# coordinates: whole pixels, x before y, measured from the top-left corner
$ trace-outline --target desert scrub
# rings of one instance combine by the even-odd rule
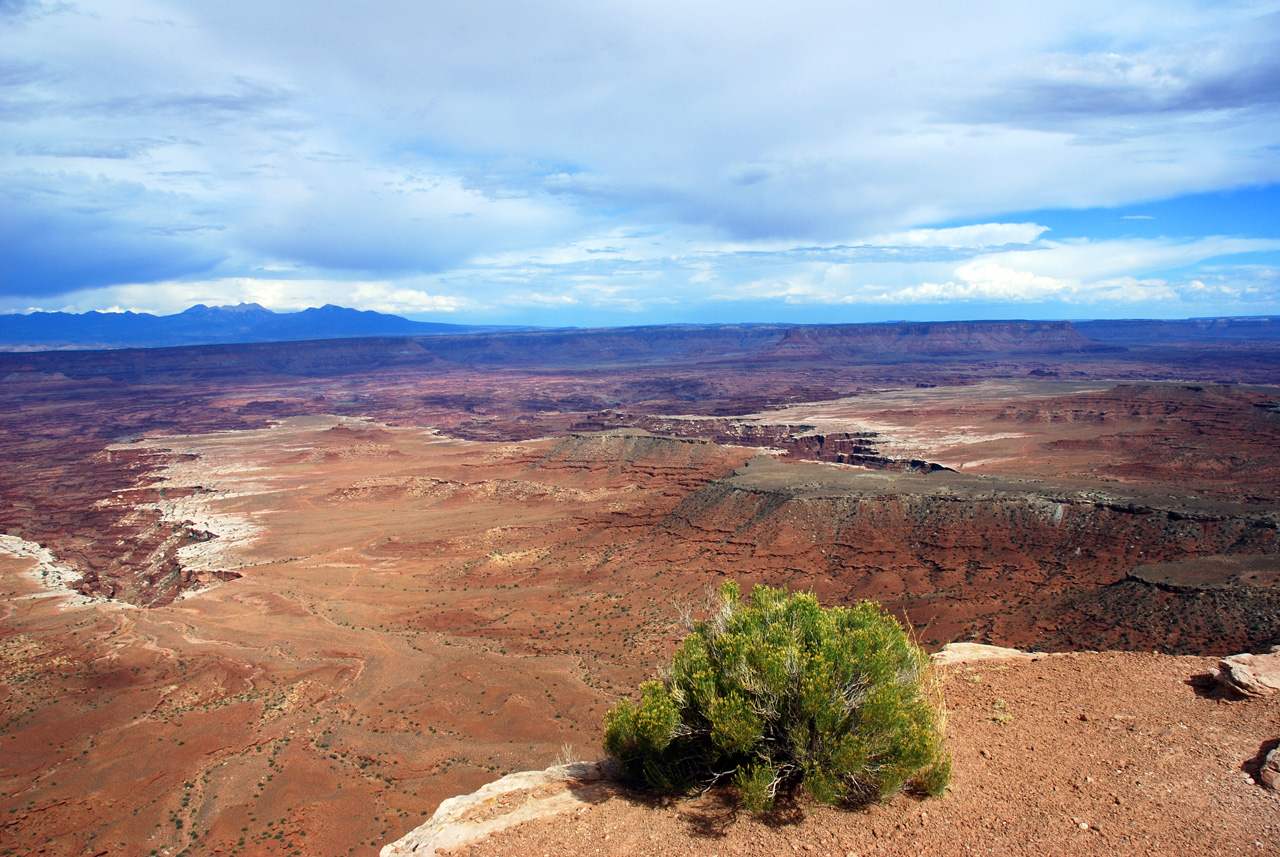
[[[881,800],[907,787],[929,795],[940,795],[950,779],[950,760],[944,748],[942,690],[926,655],[878,604],[865,601],[852,608],[823,608],[812,595],[757,586],[745,602],[736,583],[729,582],[711,600],[706,621],[692,622],[663,680],[641,684],[639,704],[625,698],[606,714],[604,744],[626,777],[670,794],[708,788],[731,779],[749,812],[767,812],[780,794],[792,794],[801,789],[816,801],[829,804]]]

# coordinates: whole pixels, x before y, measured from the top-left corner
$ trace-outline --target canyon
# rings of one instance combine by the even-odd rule
[[[960,639],[1060,652],[1107,649],[1205,658],[1280,645],[1280,342],[1255,321],[1219,324],[1014,322],[794,327],[759,325],[518,332],[169,348],[0,354],[0,841],[11,853],[368,854],[417,825],[441,801],[510,771],[544,767],[562,755],[597,756],[602,712],[655,671],[679,638],[679,617],[724,578],[812,591],[828,605],[873,597],[910,624],[927,649]]]

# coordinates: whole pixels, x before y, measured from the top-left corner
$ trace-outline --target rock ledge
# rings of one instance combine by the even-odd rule
[[[560,814],[600,803],[623,788],[615,780],[612,759],[598,762],[578,762],[537,771],[528,771],[508,775],[484,786],[475,792],[444,800],[430,820],[381,850],[381,857],[435,857],[439,852],[451,850],[485,839],[494,832],[538,818]]]
[[[968,642],[954,642],[948,644],[931,656],[933,664],[939,666],[986,661],[1034,660],[1050,656],[1043,652],[1028,652],[1016,649]]]
[[[1212,673],[1219,684],[1243,696],[1254,697],[1268,696],[1280,690],[1280,646],[1276,646],[1269,654],[1255,655],[1248,653],[1233,655],[1222,660]]]
[[[380,857],[429,857],[486,839],[492,833],[535,819],[591,807],[604,801],[624,788],[616,779],[616,767],[611,759],[596,762],[579,762],[541,770],[510,774],[484,786],[475,792],[444,800],[430,820],[381,850]],[[1043,653],[972,643],[951,643],[930,657],[936,665],[947,665],[984,661],[1031,660],[1049,656]]]

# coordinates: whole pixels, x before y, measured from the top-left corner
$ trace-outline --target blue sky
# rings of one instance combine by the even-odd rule
[[[897,319],[1163,317],[1280,313],[1280,2],[878,3],[635,2],[441,3],[377,0],[310,3],[0,0],[0,309],[179,311],[195,303],[257,302],[280,311],[332,303],[443,321],[583,325],[758,321],[849,322]]]

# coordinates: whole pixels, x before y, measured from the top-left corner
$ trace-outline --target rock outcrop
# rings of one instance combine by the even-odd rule
[[[775,586],[794,574],[826,600],[850,603],[867,597],[907,613],[929,646],[955,639],[999,640],[1018,647],[1049,650],[1156,649],[1177,654],[1231,654],[1280,642],[1280,588],[1270,570],[1280,564],[1280,507],[1199,499],[1110,485],[1105,490],[951,472],[898,473],[785,462],[763,456],[686,496],[663,522],[655,540],[669,562],[767,575]],[[1134,568],[1154,569],[1143,578],[1129,576]],[[1164,578],[1180,582],[1174,592]]]
[[[1268,696],[1280,690],[1280,646],[1275,646],[1269,654],[1255,655],[1248,653],[1239,654],[1223,659],[1213,671],[1213,675],[1220,685],[1242,695],[1252,697]]]
[[[580,762],[553,767],[542,771],[528,771],[508,775],[472,793],[448,799],[441,803],[430,820],[381,850],[380,857],[429,857],[483,840],[493,833],[534,819],[557,815],[600,803],[622,788],[613,778],[614,769],[610,759],[598,762]]]
[[[625,788],[616,778],[616,768],[611,758],[596,762],[580,762],[552,767],[542,771],[528,771],[507,775],[471,793],[442,801],[430,820],[381,850],[380,857],[430,857],[487,839],[493,833],[536,819],[586,809],[601,803]],[[1028,661],[1049,656],[1043,653],[972,643],[951,643],[931,656],[933,664],[944,665],[979,662]]]
[[[1261,782],[1267,787],[1273,790],[1280,791],[1280,748],[1272,750],[1264,760],[1259,777]]]
[[[1030,652],[1012,648],[967,642],[954,642],[948,644],[931,656],[933,664],[939,666],[979,662],[994,662],[1016,660],[1032,660],[1049,656],[1045,652]]]

